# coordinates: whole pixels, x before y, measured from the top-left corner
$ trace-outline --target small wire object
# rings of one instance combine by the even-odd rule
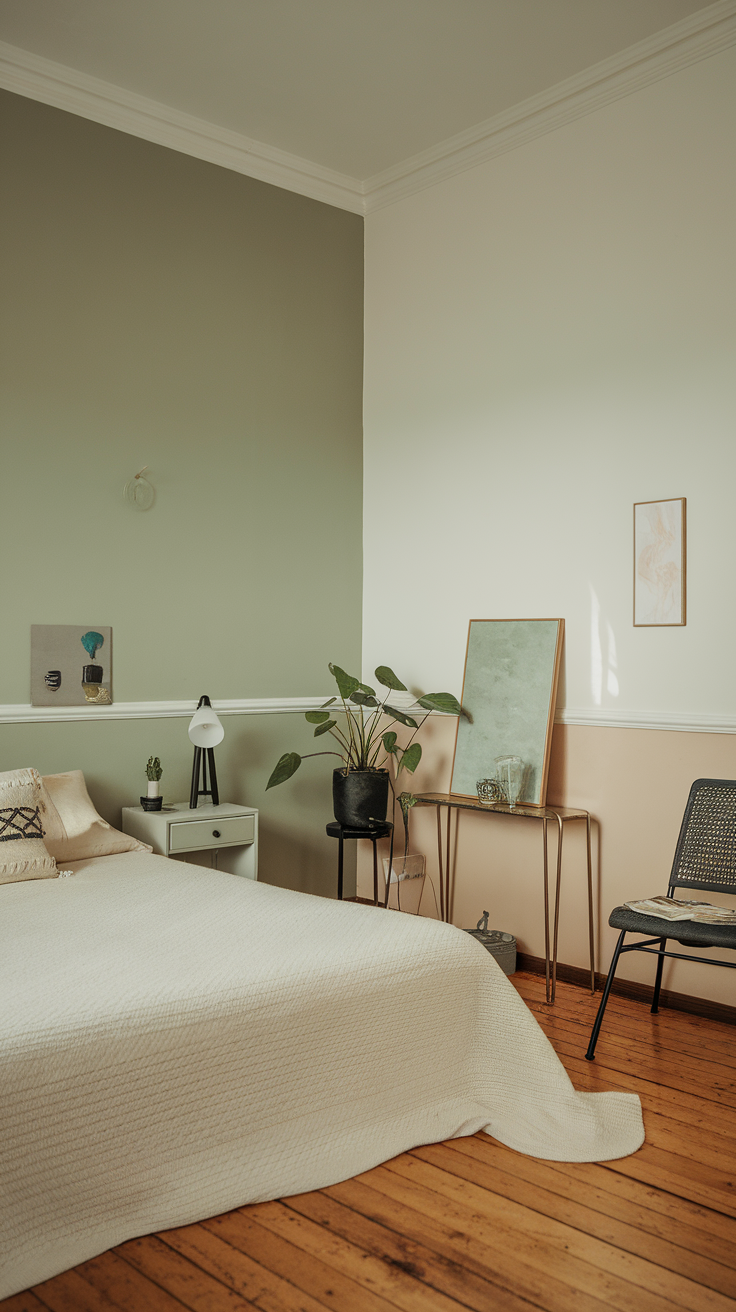
[[[125,485],[123,492],[123,499],[140,511],[148,510],[153,504],[155,497],[155,490],[149,481],[143,477],[149,467],[145,466]]]
[[[485,805],[489,805],[506,802],[506,796],[501,785],[498,780],[491,778],[477,780],[476,788],[479,801]]]

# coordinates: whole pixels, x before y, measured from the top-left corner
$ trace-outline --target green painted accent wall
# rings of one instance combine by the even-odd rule
[[[5,578],[11,582],[0,639],[0,703],[28,702],[30,624],[111,624],[113,629],[113,685],[115,701],[292,696],[329,694],[328,660],[359,670],[362,557],[362,372],[363,222],[361,218],[12,94],[1,93],[5,229],[2,238],[3,500],[0,541]],[[309,730],[300,717],[229,717],[219,757],[222,796],[263,808],[262,875],[274,882],[330,893],[336,854],[323,832],[331,813],[328,757],[279,790],[263,795],[264,782],[281,751],[307,746]],[[142,791],[143,765],[152,752],[162,757],[167,795],[185,797],[191,756],[184,720],[0,726],[0,770],[33,763],[43,771],[82,767],[103,813],[111,820]],[[155,506],[143,514],[123,503],[122,486],[145,464],[156,491]]]

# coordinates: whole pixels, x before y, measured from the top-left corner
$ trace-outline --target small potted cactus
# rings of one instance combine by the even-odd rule
[[[146,797],[141,796],[140,801],[142,809],[146,811],[158,811],[162,809],[163,800],[160,794],[159,782],[163,773],[159,757],[151,757],[147,761],[146,772],[148,781]]]

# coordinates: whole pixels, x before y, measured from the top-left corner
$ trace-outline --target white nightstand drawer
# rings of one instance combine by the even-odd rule
[[[255,821],[253,815],[211,819],[174,823],[170,825],[169,852],[179,852],[223,846],[253,843],[255,834]]]

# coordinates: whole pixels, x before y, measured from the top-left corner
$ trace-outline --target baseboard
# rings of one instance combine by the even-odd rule
[[[736,1007],[663,989],[660,994],[660,1007],[688,1013],[729,1024],[736,1025]],[[652,986],[622,979],[615,979],[612,988],[612,993],[651,1005]],[[558,963],[557,976],[559,981],[573,984],[590,989],[590,971],[584,968]],[[546,967],[545,959],[517,951],[517,969],[544,976]],[[604,987],[606,976],[596,972],[596,987],[600,992]]]

